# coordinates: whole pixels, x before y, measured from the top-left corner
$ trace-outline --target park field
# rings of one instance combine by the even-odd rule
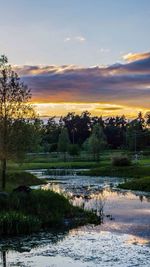
[[[88,155],[82,155],[76,158],[69,158],[64,162],[61,157],[55,155],[55,158],[52,154],[38,155],[28,155],[25,160],[21,163],[11,162],[8,163],[8,177],[10,177],[8,180],[8,188],[12,188],[12,183],[14,187],[20,185],[18,184],[33,185],[38,184],[45,181],[41,181],[35,177],[27,177],[25,170],[47,169],[52,171],[54,169],[80,169],[79,173],[83,175],[92,176],[105,176],[114,177],[133,178],[134,183],[123,184],[122,187],[129,189],[134,189],[134,186],[136,183],[135,190],[139,190],[150,191],[149,185],[150,175],[150,156],[141,156],[138,160],[134,161],[134,155],[129,155],[131,159],[131,166],[113,166],[111,160],[114,155],[120,155],[120,152],[120,151],[105,151],[105,153],[101,154],[99,162],[96,162],[91,159],[93,158]],[[123,154],[126,151],[121,151]],[[19,172],[21,174],[15,174]]]

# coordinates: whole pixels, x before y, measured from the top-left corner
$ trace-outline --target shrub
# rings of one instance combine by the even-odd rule
[[[129,157],[126,155],[122,155],[118,156],[119,155],[112,157],[112,165],[115,166],[130,166],[131,165],[131,161]]]
[[[6,195],[1,195],[0,200],[0,235],[5,234],[7,235],[24,233],[24,234],[28,233],[42,229],[53,227],[64,226],[65,219],[68,219],[68,221],[76,222],[76,218],[78,218],[78,224],[82,224],[89,222],[96,222],[97,217],[76,207],[74,207],[70,204],[69,200],[62,195],[49,190],[33,190],[30,192],[14,192],[5,196]]]

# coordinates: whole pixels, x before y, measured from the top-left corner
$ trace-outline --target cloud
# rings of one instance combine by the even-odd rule
[[[75,42],[82,43],[86,41],[86,38],[82,36],[69,37],[69,36],[65,38],[64,41],[65,42]]]
[[[87,40],[82,36],[76,36],[74,39],[79,42],[85,42]]]
[[[145,52],[147,53],[129,53],[122,56],[124,57],[122,57],[125,61],[130,62],[138,60],[150,58],[150,52]]]
[[[71,41],[71,37],[66,37],[64,40],[64,42],[68,42]]]
[[[121,110],[124,108],[122,107],[100,107],[96,108],[97,110],[108,111],[114,111]]]
[[[132,107],[145,108],[150,109],[150,56],[147,55],[133,61],[122,64],[116,64],[105,67],[100,66],[85,68],[78,66],[71,65],[55,66],[51,65],[47,66],[17,66],[16,70],[21,76],[25,83],[31,88],[33,96],[33,101],[42,103],[45,102],[57,102],[96,103],[108,103],[118,105],[124,105]]]
[[[106,48],[100,48],[99,51],[101,53],[109,53],[110,51],[110,49]]]

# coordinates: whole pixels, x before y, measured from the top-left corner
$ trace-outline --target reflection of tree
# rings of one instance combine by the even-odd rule
[[[90,196],[91,198],[88,202],[86,206],[85,205],[85,209],[87,208],[89,209],[99,216],[101,223],[103,222],[104,212],[104,206],[106,201],[106,197],[104,196],[103,192],[99,192],[101,193],[93,194]]]
[[[42,232],[37,234],[33,234],[29,236],[25,237],[19,237],[6,240],[7,239],[2,239],[1,242],[3,244],[1,247],[1,253],[2,267],[7,267],[7,252],[9,252],[9,250],[19,252],[26,252],[24,251],[30,252],[31,249],[35,248],[39,249],[38,248],[45,246],[49,244],[55,244],[58,242],[63,240],[68,234],[70,230],[69,228],[65,228],[65,230],[63,229],[59,230],[61,231],[54,230],[56,231],[46,232]]]
[[[2,262],[2,266],[4,267],[8,266],[6,264],[6,251],[2,251],[1,254]]]
[[[147,202],[150,202],[150,196],[145,196],[147,200]]]
[[[144,197],[142,196],[144,195],[140,195],[139,198],[142,203]]]

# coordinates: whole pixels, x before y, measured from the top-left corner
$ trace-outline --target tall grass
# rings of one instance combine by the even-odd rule
[[[12,193],[7,196],[3,195],[0,195],[0,227],[1,229],[0,234],[12,234],[25,233],[33,231],[37,231],[40,227],[42,229],[52,227],[57,227],[64,226],[66,219],[75,225],[80,225],[86,223],[94,223],[98,222],[97,216],[89,212],[84,212],[81,208],[73,207],[68,200],[64,196],[49,190],[34,190],[29,193]]]

